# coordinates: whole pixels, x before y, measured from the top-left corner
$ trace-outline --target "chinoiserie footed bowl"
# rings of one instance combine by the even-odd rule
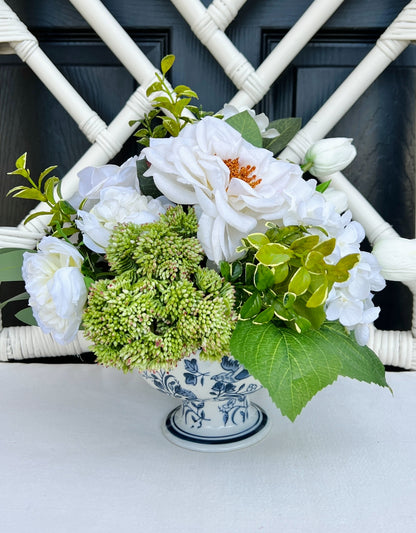
[[[250,401],[251,394],[260,389],[262,385],[251,376],[248,372],[237,360],[230,356],[224,356],[221,361],[209,361],[200,359],[198,351],[179,361],[177,366],[170,370],[146,371],[139,373],[151,386],[181,401],[180,405],[169,414],[163,426],[163,432],[170,441],[183,447],[201,451],[226,451],[245,447],[260,441],[269,431],[270,423],[266,414],[260,407]]]

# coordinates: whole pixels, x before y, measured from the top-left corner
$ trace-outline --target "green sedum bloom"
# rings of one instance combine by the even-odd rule
[[[203,252],[196,237],[197,219],[192,208],[186,214],[180,205],[169,210],[157,222],[141,226],[131,224],[123,225],[115,230],[107,250],[107,257],[116,277],[98,281],[92,285],[84,318],[85,333],[94,343],[92,349],[100,363],[127,371],[137,367],[139,370],[169,368],[198,348],[202,348],[202,358],[219,359],[229,353],[229,343],[236,319],[234,312],[234,289],[214,271],[201,266]]]

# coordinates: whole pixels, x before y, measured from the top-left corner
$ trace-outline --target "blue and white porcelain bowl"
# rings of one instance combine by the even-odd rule
[[[169,371],[145,371],[140,374],[151,386],[181,401],[180,405],[169,414],[163,427],[164,434],[171,441],[180,446],[201,451],[225,451],[245,447],[260,441],[268,432],[270,425],[267,415],[259,406],[250,402],[250,395],[261,388],[261,384],[251,376],[237,360],[230,356],[224,356],[221,361],[207,361],[199,359],[199,351],[181,360],[175,368]]]

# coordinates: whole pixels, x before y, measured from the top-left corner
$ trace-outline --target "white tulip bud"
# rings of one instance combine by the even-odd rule
[[[348,209],[348,201],[347,196],[344,192],[333,187],[329,186],[323,193],[326,200],[334,206],[336,212],[340,214],[344,212]]]
[[[381,239],[375,243],[373,250],[373,254],[377,259],[381,268],[381,273],[385,279],[393,281],[407,281],[416,280],[416,239],[392,238]]]
[[[314,143],[308,150],[305,156],[305,170],[309,170],[312,175],[319,178],[323,178],[343,169],[349,165],[356,156],[356,150],[352,144],[352,139],[344,138],[327,138]]]

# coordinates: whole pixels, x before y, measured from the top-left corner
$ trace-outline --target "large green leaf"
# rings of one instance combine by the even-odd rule
[[[38,325],[36,320],[33,315],[32,309],[33,308],[29,307],[23,309],[17,313],[16,312],[15,317],[25,324],[32,326],[36,326]]]
[[[253,117],[252,118],[248,111],[244,111],[239,113],[228,118],[226,122],[239,132],[243,138],[254,146],[258,147],[262,147],[263,142],[261,134],[259,128],[256,123]]]
[[[0,281],[22,281],[22,275],[21,271],[23,262],[23,254],[28,250],[22,249],[15,249],[1,254],[0,261]]]
[[[351,336],[347,334],[342,326],[337,323],[326,323],[318,330],[312,330],[299,334],[287,328],[277,327],[272,323],[255,325],[250,321],[239,321],[231,339],[231,352],[262,385],[267,388],[272,399],[283,415],[294,421],[303,408],[317,392],[335,381],[339,375],[382,386],[388,386],[385,379],[384,367],[376,355],[367,347],[359,346]]]
[[[0,310],[2,309],[8,304],[12,302],[14,302],[24,300],[29,298],[29,295],[26,291],[15,296],[10,298],[7,300],[3,302],[0,302]]]
[[[143,174],[147,171],[149,167],[145,159],[141,159],[136,161],[137,172],[139,183],[141,193],[146,196],[150,196],[154,198],[157,198],[161,196],[161,193],[154,183],[153,177],[144,177]]]
[[[291,117],[290,118],[280,119],[274,121],[269,124],[269,128],[274,128],[281,134],[277,137],[271,138],[263,138],[263,147],[271,151],[275,155],[282,151],[287,145],[299,130],[301,126],[301,118]]]

